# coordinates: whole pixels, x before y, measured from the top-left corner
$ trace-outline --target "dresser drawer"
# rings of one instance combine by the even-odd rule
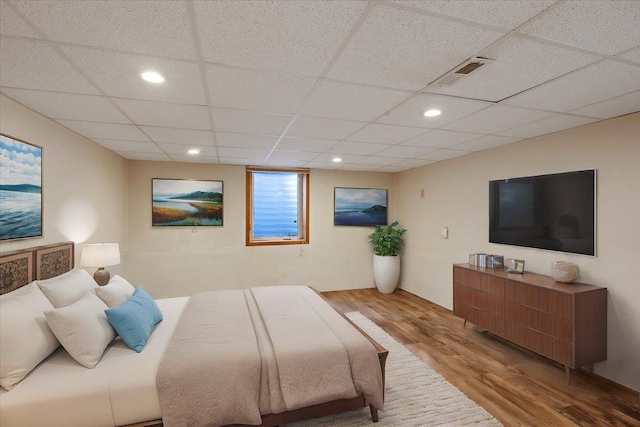
[[[527,327],[541,332],[545,334],[562,340],[571,342],[573,338],[572,335],[572,321],[569,319],[511,301],[506,301],[506,318]]]
[[[505,317],[505,311],[504,298],[484,292],[475,288],[455,283],[454,284],[454,300],[460,300],[469,305],[473,306],[482,310],[489,311],[500,317]]]
[[[564,341],[542,333],[509,320],[505,321],[505,338],[556,361],[574,368],[572,361],[572,346],[570,342]]]
[[[569,319],[573,318],[572,301],[572,297],[569,295],[543,288],[520,283],[512,281],[507,281],[506,291],[505,293],[507,300],[511,300],[515,302],[560,316]]]
[[[458,283],[464,285],[480,290],[486,293],[498,296],[504,299],[505,291],[505,280],[500,278],[496,278],[483,273],[467,270],[460,268],[454,268],[454,274],[453,279],[454,283]]]
[[[499,336],[505,337],[505,322],[504,318],[496,316],[490,312],[472,306],[460,301],[454,301],[454,314],[455,314],[482,328]]]

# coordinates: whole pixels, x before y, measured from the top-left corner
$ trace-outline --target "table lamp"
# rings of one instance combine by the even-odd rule
[[[106,285],[110,279],[110,273],[103,267],[111,266],[119,264],[121,260],[120,258],[119,243],[98,243],[96,244],[85,244],[82,249],[81,260],[81,265],[84,267],[97,267],[98,269],[93,276],[94,280],[101,286]]]

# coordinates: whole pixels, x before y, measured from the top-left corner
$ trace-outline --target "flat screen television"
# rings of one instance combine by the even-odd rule
[[[596,170],[583,170],[562,173],[489,181],[489,242],[496,243],[596,256]]]

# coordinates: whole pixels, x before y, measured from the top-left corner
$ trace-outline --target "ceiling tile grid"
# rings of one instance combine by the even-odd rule
[[[639,111],[640,93],[640,1],[417,1],[191,2],[42,2],[2,0],[0,4],[0,89],[1,93],[130,160],[139,160],[303,167],[392,173]],[[432,82],[475,55],[493,59],[449,87],[435,86]],[[141,80],[143,71],[158,71],[166,80],[160,85]],[[428,118],[422,114],[429,109],[440,109],[440,116]],[[189,148],[200,148],[200,155],[186,155]]]

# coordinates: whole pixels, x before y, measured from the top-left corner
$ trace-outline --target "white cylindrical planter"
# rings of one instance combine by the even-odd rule
[[[375,254],[373,256],[374,279],[379,292],[388,294],[393,293],[397,285],[400,271],[400,256],[379,256]]]

